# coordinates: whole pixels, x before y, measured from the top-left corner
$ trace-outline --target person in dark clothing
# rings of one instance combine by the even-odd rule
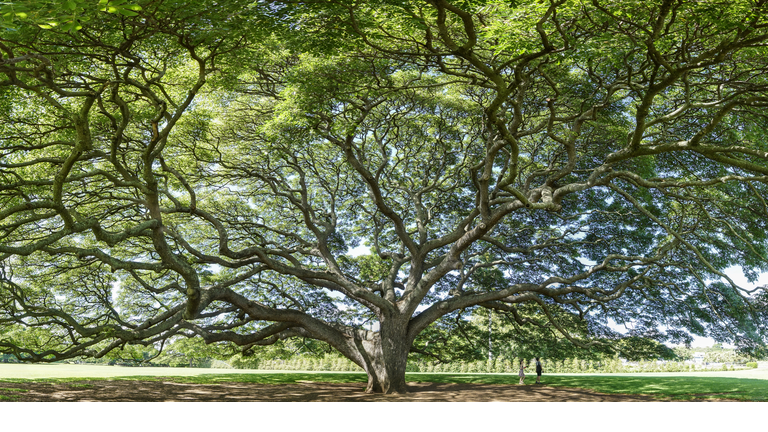
[[[536,384],[541,384],[540,379],[541,379],[542,369],[541,363],[539,357],[535,357],[536,363],[536,367],[535,365],[537,377],[536,380]]]

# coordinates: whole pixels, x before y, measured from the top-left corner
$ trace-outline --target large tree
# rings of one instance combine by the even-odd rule
[[[476,306],[503,311],[521,324],[554,328],[580,346],[607,340],[609,320],[632,327],[631,335],[681,342],[702,334],[752,350],[765,345],[767,292],[737,285],[724,271],[737,265],[751,281],[767,268],[768,154],[764,130],[768,100],[768,11],[763,1],[708,3],[689,1],[636,2],[384,0],[377,1],[185,2],[142,1],[136,16],[100,15],[75,32],[25,27],[1,35],[0,182],[0,350],[30,361],[53,361],[85,355],[100,356],[131,343],[157,346],[181,335],[234,344],[246,350],[294,336],[326,342],[368,372],[368,391],[404,392],[407,354],[421,333],[440,318]]]

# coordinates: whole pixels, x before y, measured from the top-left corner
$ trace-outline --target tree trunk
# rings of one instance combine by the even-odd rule
[[[407,320],[390,320],[380,320],[380,329],[372,341],[359,341],[358,349],[363,359],[363,366],[368,376],[367,393],[382,393],[386,394],[407,392],[405,377],[407,358],[410,348],[410,342],[407,338]]]

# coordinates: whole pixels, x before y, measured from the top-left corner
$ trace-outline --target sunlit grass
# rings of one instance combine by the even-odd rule
[[[636,377],[622,376],[552,376],[546,378],[545,383],[553,386],[586,388],[605,393],[644,394],[660,398],[669,398],[675,400],[706,399],[731,399],[757,401],[768,401],[768,382],[760,379],[754,379],[719,377],[683,376],[672,377],[668,376],[662,377],[640,376]]]

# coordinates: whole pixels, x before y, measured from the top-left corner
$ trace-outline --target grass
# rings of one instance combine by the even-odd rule
[[[14,388],[0,387],[0,393],[4,393],[8,392],[15,393],[27,392],[29,390]],[[0,394],[0,401],[4,400],[9,401],[19,399],[21,396],[17,394],[10,394],[8,395]]]
[[[640,394],[653,396],[661,400],[730,399],[749,401],[768,401],[768,370],[751,370],[730,372],[617,374],[544,374],[542,381],[545,385],[558,387],[591,389],[598,392],[616,394]],[[366,374],[358,372],[335,372],[263,371],[220,369],[164,368],[132,368],[86,365],[22,365],[0,364],[0,383],[27,382],[71,383],[75,386],[88,385],[73,383],[85,379],[164,380],[182,383],[215,384],[225,382],[235,382],[269,384],[286,384],[299,382],[362,383],[367,381]],[[519,377],[515,374],[407,373],[406,380],[410,382],[471,383],[516,385]],[[532,384],[536,377],[529,375],[525,381]],[[0,395],[1,400],[9,397]]]
[[[732,399],[748,401],[768,401],[768,384],[764,380],[716,377],[633,377],[595,376],[582,378],[570,376],[566,377],[552,377],[556,380],[551,385],[567,387],[584,387],[584,379],[588,380],[588,388],[605,393],[645,394],[660,398],[668,398],[674,400],[711,399]]]
[[[680,373],[666,376],[632,375],[617,376],[610,374],[601,374],[581,375],[577,374],[561,375],[544,375],[541,382],[546,386],[590,389],[602,393],[648,395],[661,399],[683,400],[706,399],[732,399],[748,401],[768,401],[768,382],[764,379],[753,379],[715,376],[711,377],[690,376]],[[484,374],[411,374],[408,381],[450,383],[517,384],[518,375]],[[526,381],[529,385],[535,381],[535,376],[526,376]]]
[[[0,379],[11,378],[34,379],[57,378],[111,378],[121,376],[146,376],[191,375],[227,373],[235,372],[240,373],[246,372],[250,373],[259,371],[224,369],[180,368],[156,367],[129,367],[98,365],[47,364],[22,364],[12,363],[6,364],[0,363]]]

